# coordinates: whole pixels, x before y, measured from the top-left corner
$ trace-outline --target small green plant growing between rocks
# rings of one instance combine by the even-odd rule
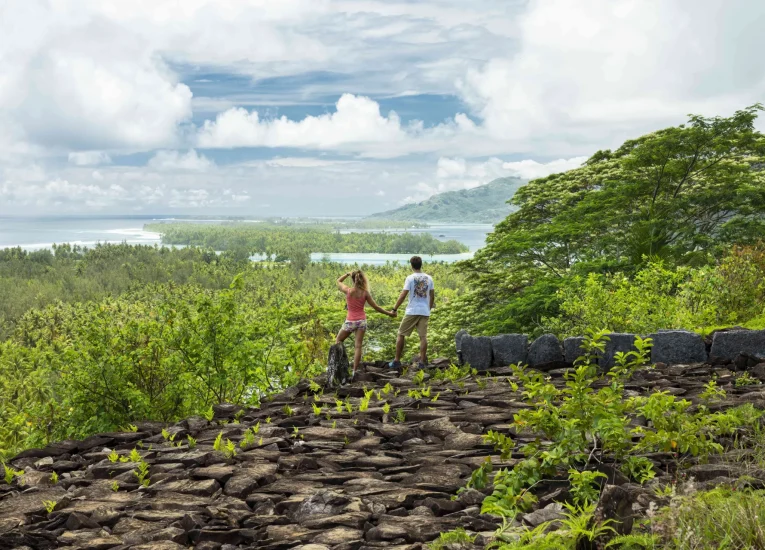
[[[749,372],[744,372],[736,377],[735,382],[735,387],[740,387],[752,385],[757,385],[762,384],[760,380],[751,376]]]
[[[223,431],[220,431],[218,435],[216,437],[213,444],[213,449],[217,451],[222,451],[223,449]]]
[[[643,484],[655,477],[654,465],[648,458],[639,456],[627,456],[621,468],[622,472],[630,478],[640,484]]]
[[[211,406],[208,410],[203,413],[202,413],[204,418],[209,422],[212,422],[214,418],[215,414],[213,407]]]
[[[271,418],[270,416],[266,418],[265,422],[266,424],[270,424],[271,422]]]
[[[582,547],[582,543],[591,543],[603,536],[614,532],[609,520],[599,523],[593,521],[595,505],[579,508],[567,503],[566,507],[565,518],[559,521],[559,527],[555,530],[551,529],[553,522],[545,522],[533,528],[523,527],[515,527],[506,522],[497,533],[495,542],[490,546],[499,550],[571,550]]]
[[[426,546],[430,550],[444,550],[450,547],[449,545],[472,545],[476,539],[476,535],[469,535],[465,529],[461,527],[445,533],[441,533],[439,537],[434,541]]]
[[[251,445],[255,442],[255,435],[249,430],[245,430],[243,437],[239,444],[241,449]]]
[[[252,432],[257,436],[260,430],[260,421],[258,421],[252,428]]]
[[[395,415],[394,420],[395,423],[404,423],[406,420],[406,415],[403,409],[402,408],[398,408]]]
[[[414,384],[420,385],[424,382],[425,373],[422,369],[414,375],[412,379]]]
[[[47,513],[50,514],[55,510],[57,503],[57,501],[49,500],[44,500],[43,502],[43,506],[44,506]]]
[[[237,453],[236,449],[236,445],[229,439],[227,439],[222,451],[226,458],[230,459],[236,457]]]
[[[597,485],[597,478],[608,478],[605,474],[601,472],[584,470],[585,471],[579,471],[573,468],[569,470],[570,492],[574,502],[577,506],[584,507],[596,502],[599,497],[599,488]]]
[[[335,398],[336,409],[339,415],[340,414],[343,412],[343,401],[339,399]]]
[[[408,395],[410,398],[417,399],[417,400],[422,399],[422,392],[419,390],[413,389],[409,389],[408,391]]]
[[[699,398],[708,403],[714,403],[726,398],[727,395],[724,389],[720,388],[715,380],[711,380],[704,386],[704,390],[700,395],[699,393]]]
[[[313,403],[312,406],[313,410],[313,414],[316,416],[321,416],[323,407],[321,406],[317,406],[317,404]]]
[[[53,471],[50,476],[49,479],[53,484],[57,484],[59,480],[59,476],[58,476],[57,472]]]
[[[382,393],[386,395],[388,395],[394,388],[388,381],[382,389]]]
[[[457,492],[460,493],[467,489],[471,488],[479,490],[484,489],[488,484],[490,480],[489,475],[493,470],[493,465],[490,457],[486,457],[480,467],[473,471],[470,478],[467,483],[465,488],[462,488]]]
[[[118,453],[117,452],[113,450],[107,457],[110,462],[112,463],[116,463],[119,459],[120,458]]]
[[[114,492],[118,492],[120,487],[119,483],[116,481],[114,481],[111,485],[111,490]]]
[[[193,449],[195,448],[197,444],[197,440],[190,435],[187,435],[187,440],[189,449]]]
[[[335,419],[331,425],[332,429],[336,429],[337,425],[337,421]]]
[[[359,410],[360,412],[364,412],[368,410],[369,405],[373,392],[373,390],[369,390],[369,391],[365,393],[364,397],[360,399],[359,406]]]
[[[312,380],[309,383],[309,388],[312,393],[317,394],[321,392],[322,391],[322,387],[316,382]]]
[[[382,409],[385,414],[387,414],[389,413],[391,409],[390,405],[386,402],[383,403]]]
[[[349,396],[346,400],[345,404],[345,408],[349,414],[353,412],[353,406]]]
[[[290,404],[285,404],[282,410],[286,416],[291,416],[294,414],[294,410],[288,405]]]
[[[128,456],[128,461],[133,462],[140,462],[142,461],[142,457],[136,448],[132,449]]]
[[[298,426],[293,426],[293,431],[292,438],[297,438],[299,434],[299,430]]]
[[[133,472],[137,479],[140,485],[144,487],[148,487],[150,483],[149,476],[149,466],[147,462],[141,460],[138,464],[137,469]]]

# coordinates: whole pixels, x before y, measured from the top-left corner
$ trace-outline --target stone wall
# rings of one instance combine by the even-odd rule
[[[562,341],[552,334],[545,334],[531,341],[527,335],[517,334],[505,334],[491,337],[472,336],[462,329],[455,337],[460,364],[469,364],[479,371],[514,364],[523,363],[540,370],[549,370],[570,366],[582,353],[581,346],[584,337],[569,337]],[[669,365],[707,362],[718,365],[733,364],[737,370],[743,370],[750,366],[765,362],[765,330],[748,330],[735,328],[715,331],[705,339],[698,333],[682,330],[662,330],[649,335],[653,340],[651,362]],[[604,354],[598,361],[603,368],[612,368],[616,352],[628,352],[634,350],[635,333],[610,333]]]

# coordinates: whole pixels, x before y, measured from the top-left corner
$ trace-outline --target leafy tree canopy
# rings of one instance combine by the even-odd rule
[[[486,312],[481,320],[505,329],[528,330],[539,316],[556,313],[555,288],[573,272],[614,271],[633,272],[647,261],[662,259],[676,265],[701,264],[733,243],[750,243],[761,237],[765,226],[765,137],[753,127],[762,105],[757,104],[726,117],[690,116],[687,124],[665,129],[626,142],[615,151],[605,150],[596,153],[580,168],[532,181],[517,192],[511,202],[519,208],[498,225],[483,250],[464,266],[478,278],[479,299],[492,304],[492,313]]]

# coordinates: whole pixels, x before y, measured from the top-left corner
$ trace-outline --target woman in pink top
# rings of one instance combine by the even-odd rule
[[[341,343],[352,333],[356,333],[353,372],[354,377],[361,359],[363,339],[367,326],[365,308],[367,303],[378,312],[393,317],[397,316],[394,312],[385,310],[378,306],[372,297],[368,289],[368,282],[364,273],[359,269],[341,276],[337,281],[337,288],[346,295],[347,309],[347,315],[346,320],[336,338],[336,343]],[[350,276],[353,283],[351,288],[342,282]]]

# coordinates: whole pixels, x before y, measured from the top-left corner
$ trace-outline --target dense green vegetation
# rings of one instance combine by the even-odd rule
[[[347,267],[319,262],[300,269],[292,264],[242,262],[231,255],[191,248],[175,249],[143,246],[109,245],[87,250],[62,245],[51,251],[29,252],[14,248],[0,252],[0,316],[4,337],[0,345],[0,456],[8,456],[23,448],[125,426],[143,420],[175,420],[207,411],[214,403],[227,402],[257,404],[262,397],[324,370],[328,348],[345,317],[343,296],[335,289],[335,280]],[[390,359],[394,353],[396,320],[372,314],[365,340],[366,359]],[[390,265],[367,269],[373,294],[379,303],[391,308],[410,269],[403,266]],[[436,279],[439,306],[445,306],[461,293],[463,279],[448,265],[429,265],[425,267]],[[453,354],[453,331],[446,327],[451,317],[434,315],[430,333],[432,354]],[[409,354],[413,356],[418,341],[413,337]]]
[[[285,228],[282,224],[243,224],[205,225],[182,223],[168,224],[150,224],[145,226],[146,230],[161,233],[163,245],[189,245],[234,252],[241,257],[257,254],[264,255],[267,259],[286,260],[304,265],[310,262],[310,253],[356,253],[365,252],[431,255],[438,254],[456,254],[469,251],[466,246],[454,240],[442,242],[428,233],[408,233],[362,232],[344,233],[333,229],[331,225],[293,225]]]
[[[378,213],[371,216],[367,220],[395,220],[400,221],[407,220],[424,222],[463,223],[495,223],[502,220],[516,208],[507,203],[514,195],[527,181],[517,178],[508,177],[495,179],[487,184],[468,190],[451,191],[437,194],[424,201],[414,204],[409,204],[393,210]]]
[[[648,330],[669,326],[699,327],[709,324],[749,321],[763,313],[757,287],[744,280],[740,289],[724,289],[736,275],[726,271],[731,264],[742,277],[746,267],[734,257],[751,252],[731,251],[733,245],[752,245],[762,238],[765,220],[765,137],[753,128],[760,106],[756,105],[726,118],[692,116],[686,125],[664,129],[624,143],[618,150],[597,152],[581,168],[535,180],[518,190],[511,202],[519,208],[498,225],[483,249],[463,267],[476,286],[464,299],[465,324],[477,333],[520,332],[539,333],[551,329],[564,333],[580,331],[598,314],[594,304],[619,287],[621,299],[632,301],[607,307],[615,310],[609,326]],[[659,288],[650,290],[687,311],[659,312],[641,292],[647,290],[646,279]],[[731,301],[716,298],[715,294],[744,293]],[[713,300],[715,312],[692,310]],[[753,277],[762,279],[761,264],[751,266]],[[649,314],[635,320],[633,314],[638,308]],[[583,295],[587,303],[578,305],[574,302]],[[595,326],[607,324],[602,318]]]

